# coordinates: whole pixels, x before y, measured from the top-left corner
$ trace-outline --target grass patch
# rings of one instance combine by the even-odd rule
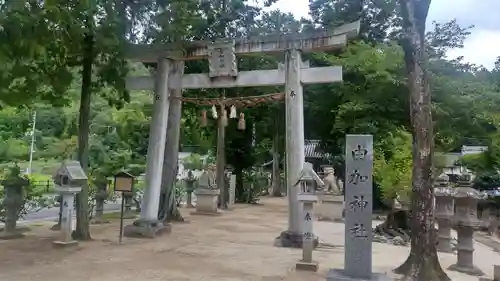
[[[117,212],[104,213],[102,216],[102,219],[107,220],[116,220],[120,219],[120,216],[121,212],[119,211]]]

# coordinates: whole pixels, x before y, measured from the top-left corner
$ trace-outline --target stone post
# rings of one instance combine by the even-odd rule
[[[62,196],[58,195],[60,196],[55,197],[58,198],[55,200],[59,203],[59,207],[58,218],[57,223],[51,227],[51,230],[58,231],[61,229],[62,211]]]
[[[72,219],[73,221],[73,212],[74,206],[73,206],[75,195],[81,191],[81,187],[56,187],[56,189],[60,194],[62,198],[62,210],[61,227],[59,240],[55,241],[54,240],[54,244],[64,246],[77,244],[77,241],[73,240],[72,236],[73,226]]]
[[[436,181],[434,190],[435,196],[435,216],[437,221],[438,227],[438,243],[437,248],[439,252],[444,252],[448,253],[453,252],[451,241],[452,241],[451,230],[452,227],[451,220],[454,214],[454,207],[453,190],[449,186],[449,178],[446,174],[442,174]]]
[[[235,197],[236,179],[236,175],[232,174],[230,175],[229,192],[229,203],[230,207],[233,207],[235,203]]]
[[[192,203],[192,194],[194,190],[194,187],[196,179],[193,176],[191,171],[189,171],[188,174],[188,178],[187,178],[184,180],[186,184],[186,194],[187,200],[186,207],[189,208],[194,208],[193,204]]]
[[[315,238],[313,230],[314,206],[318,199],[316,195],[310,194],[304,193],[306,194],[299,194],[298,199],[303,205],[302,227],[303,231],[302,254],[302,259],[296,265],[296,270],[304,270],[317,272],[318,268],[318,263],[312,260],[312,254],[315,247]]]
[[[133,192],[123,192],[123,196],[125,197],[124,212],[124,218],[127,219],[132,219],[136,217],[136,215],[134,211],[132,210],[133,202]]]
[[[457,263],[449,267],[449,270],[452,270],[475,276],[480,276],[484,274],[481,270],[474,265],[473,260],[474,244],[473,233],[481,224],[477,217],[477,202],[480,197],[479,191],[471,188],[470,177],[466,175],[462,175],[459,179],[458,186],[455,190],[454,196],[456,211],[452,218],[452,222],[457,232]]]
[[[17,221],[19,216],[19,212],[22,207],[24,203],[25,191],[25,187],[29,185],[29,180],[16,173],[11,175],[1,182],[4,187],[5,195],[3,202],[5,209],[5,225],[3,231],[0,232],[0,239],[11,239],[23,237],[22,233],[18,231],[17,226]]]
[[[95,195],[96,204],[95,208],[95,214],[92,222],[93,224],[97,224],[110,223],[110,221],[108,220],[103,219],[104,209],[105,200],[107,200],[109,196],[107,189],[107,180],[103,181],[102,180],[95,183],[97,184],[98,190]]]
[[[333,269],[328,272],[327,281],[362,280],[366,281],[371,280],[389,280],[385,274],[372,273],[372,208],[373,200],[372,196],[373,148],[373,135],[347,135],[345,149],[346,176],[345,193],[345,238],[344,261],[344,269]]]
[[[299,187],[297,183],[305,161],[304,150],[304,129],[303,106],[303,90],[300,78],[300,72],[302,63],[300,50],[294,49],[285,51],[285,95],[286,145],[286,180],[288,203],[288,229],[280,234],[279,238],[281,246],[288,247],[300,247],[302,242],[302,234],[300,217],[302,213],[301,206],[297,198],[299,191]]]
[[[124,235],[130,237],[143,237],[154,238],[156,235],[169,230],[163,223],[158,221],[158,213],[160,200],[162,172],[164,157],[166,130],[168,121],[169,101],[168,91],[169,93],[168,80],[171,64],[171,60],[164,58],[160,58],[157,63],[153,109],[148,147],[146,170],[146,187],[142,201],[140,218],[131,225],[124,226]]]

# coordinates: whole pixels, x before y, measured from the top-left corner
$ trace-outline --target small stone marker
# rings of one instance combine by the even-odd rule
[[[317,203],[317,196],[312,194],[305,194],[303,193],[298,195],[299,202],[303,203],[303,230],[302,253],[302,259],[296,265],[296,270],[304,270],[317,272],[318,268],[318,263],[312,260],[312,254],[314,247],[313,216],[314,218],[313,206],[316,201]]]
[[[344,270],[334,269],[330,270],[327,277],[327,281],[362,280],[388,280],[385,275],[372,273],[372,180],[373,158],[373,135],[346,135],[346,149],[345,158],[346,172],[345,195],[345,229]]]
[[[325,184],[313,170],[312,164],[306,162],[300,175],[299,183],[303,192],[298,194],[298,200],[302,205],[302,228],[303,232],[302,249],[303,249],[302,258],[296,265],[296,270],[307,270],[316,272],[318,269],[318,263],[312,260],[312,253],[316,245],[316,241],[313,230],[314,204],[319,200],[315,194],[315,184],[322,186]]]

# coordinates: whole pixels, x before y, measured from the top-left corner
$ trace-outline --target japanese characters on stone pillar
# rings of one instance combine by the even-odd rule
[[[323,182],[313,170],[312,164],[305,162],[300,176],[299,183],[302,188],[302,192],[298,195],[298,199],[301,204],[303,204],[302,213],[302,227],[303,231],[302,250],[303,250],[302,259],[296,265],[296,269],[300,270],[317,271],[318,269],[318,263],[312,260],[312,254],[317,242],[313,231],[314,205],[318,199],[315,193],[315,185],[324,186]]]
[[[346,177],[345,200],[346,204],[345,221],[345,272],[350,276],[360,278],[370,278],[372,274],[372,180],[373,154],[373,136],[369,135],[346,135],[346,152],[345,156],[346,168]]]
[[[345,158],[346,171],[345,196],[345,251],[344,270],[333,269],[328,273],[327,280],[331,281],[346,280],[385,280],[386,276],[372,273],[372,180],[373,158],[373,135],[346,135]]]

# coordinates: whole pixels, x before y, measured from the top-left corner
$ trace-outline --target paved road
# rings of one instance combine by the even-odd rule
[[[24,219],[19,221],[20,223],[25,222],[32,222],[39,221],[54,220],[58,219],[59,211],[59,207],[54,207],[52,208],[45,208],[36,212],[32,212],[26,215]],[[121,207],[121,203],[115,203],[111,202],[106,204],[105,204],[104,208],[105,212],[115,211],[119,211]]]

